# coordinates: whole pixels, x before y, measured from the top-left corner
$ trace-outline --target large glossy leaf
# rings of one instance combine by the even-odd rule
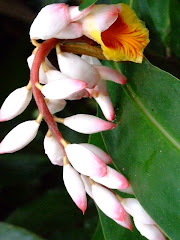
[[[83,3],[80,4],[79,9],[80,10],[82,10],[88,7],[97,2],[97,0],[84,0]]]
[[[180,234],[179,230],[180,222],[180,151],[180,103],[179,99],[180,93],[180,81],[171,75],[153,66],[145,59],[142,64],[126,63],[120,64],[110,62],[106,63],[118,70],[122,69],[123,73],[127,76],[128,84],[123,87],[110,83],[109,91],[114,103],[116,114],[116,120],[117,126],[114,130],[103,133],[104,140],[115,165],[119,171],[123,172],[130,182],[137,198],[146,210],[169,237],[174,240],[180,240]]]
[[[0,240],[43,240],[43,239],[32,233],[22,228],[5,223],[1,222],[0,225]]]

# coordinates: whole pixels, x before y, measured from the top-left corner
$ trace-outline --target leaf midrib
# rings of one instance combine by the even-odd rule
[[[178,143],[161,125],[156,120],[147,110],[145,107],[134,92],[130,85],[126,84],[126,87],[123,88],[126,93],[128,94],[138,107],[149,120],[163,135],[179,152],[180,150],[180,143]],[[119,68],[117,63],[115,62],[114,61],[114,66],[118,72],[121,72]]]

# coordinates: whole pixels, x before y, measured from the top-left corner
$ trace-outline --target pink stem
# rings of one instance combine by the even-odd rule
[[[36,103],[40,112],[43,116],[43,117],[49,128],[52,133],[57,140],[59,144],[62,148],[65,154],[64,146],[62,145],[61,141],[63,138],[58,128],[54,119],[47,106],[43,96],[40,90],[36,87],[36,83],[39,83],[39,71],[41,63],[43,62],[45,58],[49,53],[56,45],[58,43],[58,39],[53,38],[43,42],[38,49],[33,62],[30,77],[32,85],[33,93]]]

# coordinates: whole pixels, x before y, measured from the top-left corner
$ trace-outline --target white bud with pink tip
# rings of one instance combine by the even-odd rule
[[[143,223],[144,224],[155,224],[154,220],[151,218],[143,208],[137,199],[133,198],[124,198],[121,202],[121,203],[125,209],[128,213],[139,221]]]
[[[20,114],[25,110],[32,98],[32,90],[27,88],[28,87],[22,87],[13,91],[5,100],[0,110],[0,122],[5,121],[12,119]]]
[[[92,187],[92,192],[93,198],[98,207],[103,211],[106,215],[114,220],[121,221],[125,221],[126,217],[126,212],[121,204],[116,197],[113,192],[108,189],[97,183],[93,182]]]
[[[139,219],[134,218],[134,222],[136,227],[141,234],[143,236],[150,240],[164,240],[166,239],[162,232],[157,228],[157,226],[149,224],[144,224],[138,220]]]
[[[47,134],[44,139],[44,146],[45,152],[52,163],[52,164],[56,165],[63,166],[63,161],[64,153],[62,147],[57,141],[55,137],[53,135],[49,135]]]
[[[129,187],[129,184],[126,178],[121,174],[112,168],[108,166],[107,167],[107,174],[103,177],[96,177],[92,176],[91,178],[95,181],[109,188],[114,189],[125,189]]]
[[[98,82],[98,81],[100,78],[100,76],[98,72],[95,68],[80,57],[74,54],[65,52],[62,52],[57,55],[57,56],[60,69],[62,73],[71,78],[79,79],[87,83],[87,87],[90,88],[91,88],[95,87]]]
[[[37,16],[34,20],[31,26],[30,31],[30,38],[33,39],[40,39],[44,40],[49,39],[54,37],[64,28],[71,22],[68,7],[66,4],[62,3],[58,3],[56,4],[52,4],[48,5],[41,9]]]
[[[92,65],[98,65],[96,66],[100,65],[101,67],[101,61],[100,63],[99,59],[96,58],[91,56],[86,55],[82,55],[81,58],[85,60],[87,62]]]
[[[90,134],[108,130],[115,128],[116,126],[114,123],[108,122],[101,119],[95,116],[83,114],[78,114],[70,117],[65,118],[63,122],[64,125],[78,132],[86,134]]]
[[[92,190],[91,185],[89,179],[89,177],[82,174],[81,173],[81,178],[84,184],[85,190],[88,195],[92,198],[93,198],[92,194]]]
[[[82,211],[84,213],[86,210],[87,206],[87,202],[85,188],[81,178],[78,172],[69,164],[65,164],[63,168],[63,178],[65,186],[68,192],[72,199],[75,203]]]
[[[96,155],[92,152],[86,148],[78,144],[68,144],[65,148],[66,153],[70,162],[75,169],[79,172],[85,175],[90,176],[97,176],[102,177],[106,175],[107,173],[107,167],[105,163]]]
[[[69,78],[63,74],[59,71],[57,70],[51,69],[46,72],[47,82],[45,83],[48,83],[59,80]]]
[[[126,212],[126,217],[124,221],[113,220],[116,222],[116,223],[130,230],[131,232],[133,228],[131,219],[129,214],[127,213]]]
[[[34,139],[37,134],[38,129],[40,124],[37,121],[33,120],[29,120],[18,125],[9,132],[5,137],[0,144],[0,154],[7,153],[11,153],[19,150],[23,148],[27,145]]]
[[[110,156],[105,152],[103,150],[92,144],[84,143],[82,143],[78,144],[86,148],[92,152],[96,155],[106,164],[112,164],[112,160]]]
[[[111,68],[104,66],[95,66],[95,67],[99,73],[101,77],[101,79],[108,80],[112,81],[119,84],[125,84],[127,80],[125,76],[121,73]]]
[[[64,78],[65,79],[58,80],[48,83],[42,87],[42,90],[41,90],[44,96],[50,99],[65,99],[69,97],[71,97],[71,95],[81,90],[86,88],[87,84],[84,82],[76,79]]]
[[[63,110],[64,109],[66,105],[66,101],[62,99],[55,100],[53,99],[49,99],[47,100],[47,104],[49,111],[52,113],[50,114],[54,114],[58,112]]]

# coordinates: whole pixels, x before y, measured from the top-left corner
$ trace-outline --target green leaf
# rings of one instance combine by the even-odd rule
[[[32,233],[22,228],[5,223],[1,222],[0,223],[0,240],[43,240],[43,239]]]
[[[107,63],[118,70],[122,69],[128,80],[128,84],[124,87],[118,86],[113,83],[109,83],[109,92],[113,100],[116,112],[116,120],[117,127],[111,131],[103,132],[104,141],[117,169],[123,173],[129,180],[137,198],[145,209],[167,235],[174,240],[180,240],[180,234],[179,230],[180,222],[180,196],[179,186],[180,178],[180,112],[180,103],[179,99],[180,93],[180,81],[171,75],[153,66],[145,59],[142,64],[126,63],[121,64],[109,62]]]
[[[92,201],[89,202],[89,206],[84,217],[82,213],[76,206],[66,191],[67,190],[62,190],[54,189],[44,193],[41,197],[22,207],[17,209],[13,212],[10,215],[6,220],[9,223],[15,224],[28,229],[49,239],[55,240],[63,238],[64,239],[72,239],[72,235],[76,236],[75,240],[76,239],[82,240],[91,236],[94,228],[95,228],[97,219],[95,215],[96,211],[95,207]],[[80,228],[76,229],[78,225]],[[81,229],[81,231],[78,230]]]
[[[88,7],[97,2],[97,0],[84,0],[82,4],[80,4],[79,9],[81,11]]]
[[[94,234],[91,240],[104,240],[104,238],[102,230],[100,223],[98,223],[98,225]]]

